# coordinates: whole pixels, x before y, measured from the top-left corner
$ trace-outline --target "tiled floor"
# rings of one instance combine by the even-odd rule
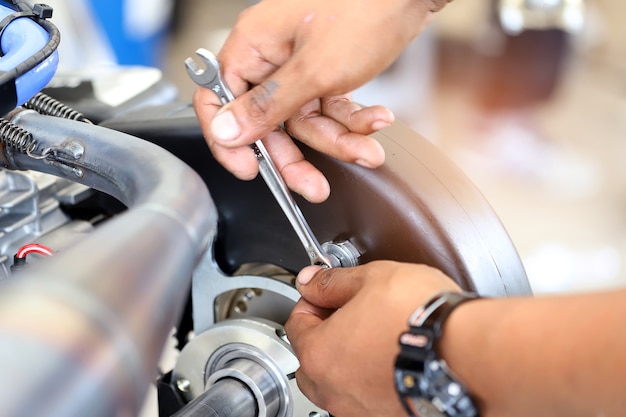
[[[452,3],[444,12],[403,64],[400,82],[390,77],[359,96],[360,101],[384,102],[412,126],[439,145],[473,179],[491,203],[508,230],[522,257],[532,284],[537,293],[585,290],[626,284],[626,165],[623,161],[626,149],[626,53],[624,30],[615,19],[615,14],[626,10],[622,2],[596,2],[588,15],[590,24],[583,35],[574,38],[574,47],[556,92],[548,101],[523,112],[508,112],[494,121],[485,122],[485,117],[475,109],[467,83],[436,83],[437,65],[437,40],[474,39],[486,19],[487,3],[479,0]],[[179,87],[182,98],[189,97],[194,87],[182,70],[181,62],[199,46],[217,51],[239,11],[252,2],[246,0],[212,1],[186,0],[182,15],[183,25],[170,45],[165,66],[166,75]],[[398,85],[415,89],[409,97],[399,95]],[[405,68],[414,68],[415,79]],[[484,128],[486,123],[491,129],[487,134]]]

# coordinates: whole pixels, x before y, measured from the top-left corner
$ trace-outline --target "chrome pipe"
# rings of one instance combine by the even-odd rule
[[[181,312],[188,293],[193,270],[215,236],[217,221],[217,212],[203,181],[191,168],[160,147],[131,136],[96,126],[40,115],[32,111],[23,111],[13,115],[11,121],[31,133],[38,145],[31,154],[42,155],[41,160],[6,147],[1,154],[4,167],[15,170],[34,170],[49,173],[84,184],[114,196],[130,209],[107,222],[81,241],[0,284],[0,416],[136,416],[142,407],[149,384],[157,376],[157,365],[166,341]]]
[[[256,400],[251,391],[242,383],[234,379],[226,378],[218,381],[205,392],[190,402],[175,414],[171,417],[228,417],[232,416],[243,417],[258,417]]]

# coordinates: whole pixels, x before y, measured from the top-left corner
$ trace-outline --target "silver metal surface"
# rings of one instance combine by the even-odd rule
[[[338,259],[341,267],[353,267],[358,265],[361,254],[354,244],[348,240],[344,241],[334,242],[325,242],[321,247],[332,257]]]
[[[237,357],[224,364],[222,368],[211,372],[210,376],[207,382],[207,390],[211,390],[220,381],[226,379],[233,379],[238,381],[244,385],[255,397],[257,417],[291,417],[291,414],[287,414],[286,402],[284,400],[289,398],[288,393],[284,394],[280,389],[284,384],[278,384],[273,376],[263,364],[263,362]]]
[[[219,305],[218,301],[220,296],[233,291],[251,289],[261,290],[265,294],[269,292],[284,300],[281,306],[290,303],[294,304],[299,300],[300,295],[294,286],[290,283],[258,274],[254,271],[248,274],[232,276],[225,275],[216,264],[213,251],[207,251],[193,274],[192,285],[193,321],[194,333],[198,335],[208,330],[222,318],[223,314],[217,314],[216,309]]]
[[[255,397],[261,404],[272,405],[264,408],[267,417],[297,417],[317,414],[322,417],[329,417],[328,413],[313,404],[301,393],[293,376],[299,365],[291,347],[281,336],[283,328],[279,325],[262,319],[231,319],[219,323],[190,341],[181,352],[172,374],[172,381],[188,381],[187,390],[180,394],[189,402],[216,388],[224,378],[236,379],[256,392]]]
[[[245,385],[234,379],[224,378],[219,381],[209,390],[197,397],[171,417],[228,417],[232,416],[241,417],[258,417],[256,410],[256,402],[253,395]]]
[[[258,317],[266,319],[279,324],[285,324],[294,306],[294,301],[287,298],[280,294],[256,288],[242,288],[220,294],[214,302],[215,307],[216,321],[222,321],[226,319]],[[295,285],[296,276],[281,268],[269,264],[252,263],[243,265],[233,273],[233,277],[251,275],[263,276],[270,280],[277,280],[289,285]]]
[[[10,277],[9,270],[13,260],[13,256],[22,245],[35,242],[45,244],[56,249],[65,247],[68,242],[77,240],[92,230],[91,224],[85,221],[73,220],[61,208],[61,203],[77,203],[92,194],[93,190],[85,186],[46,174],[32,171],[12,171],[0,169],[0,280]]]
[[[13,117],[12,121],[30,132],[42,148],[62,149],[68,144],[79,145],[84,151],[51,155],[44,160],[36,160],[23,153],[5,149],[2,158],[5,167],[14,170],[34,170],[72,179],[116,197],[130,209],[105,223],[73,245],[20,273],[19,277],[0,282],[0,366],[4,373],[0,383],[0,416],[135,416],[142,407],[149,384],[154,380],[162,350],[184,306],[193,270],[215,235],[217,213],[204,183],[193,170],[162,148],[131,136],[88,124],[40,115],[32,111],[23,111]],[[85,174],[78,179],[71,174],[78,169]]]
[[[329,267],[341,267],[339,260],[327,254],[322,247],[310,228],[300,209],[290,193],[284,180],[275,165],[261,140],[257,141],[251,145],[259,163],[259,172],[282,209],[300,240],[312,264],[325,265]],[[185,60],[186,69],[191,79],[199,85],[210,89],[217,95],[223,105],[233,100],[234,96],[222,79],[218,59],[209,51],[200,47],[196,53],[204,65],[204,69],[200,68],[191,56]]]

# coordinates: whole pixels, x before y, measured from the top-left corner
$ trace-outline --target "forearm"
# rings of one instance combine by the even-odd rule
[[[482,417],[499,416],[607,416],[621,415],[626,407],[623,378],[626,373],[626,334],[623,327],[626,316],[626,290],[612,292],[571,296],[480,300],[467,303],[455,311],[447,322],[440,347],[442,356],[468,387],[478,402]]]

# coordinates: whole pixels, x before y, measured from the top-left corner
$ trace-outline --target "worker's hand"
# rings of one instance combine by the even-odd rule
[[[374,168],[384,163],[384,153],[380,145],[366,135],[391,124],[394,116],[382,106],[361,109],[345,95],[383,71],[421,30],[430,16],[434,0],[376,0],[365,2],[358,0],[319,0],[315,1],[263,0],[242,13],[219,54],[224,79],[238,99],[220,109],[219,102],[212,92],[203,88],[198,89],[194,97],[194,105],[207,141],[217,160],[242,180],[256,177],[258,164],[248,145],[261,137],[289,187],[311,201],[322,201],[329,195],[329,186],[322,174],[307,162],[288,136],[275,131],[283,121],[288,131],[303,142],[336,158]]]
[[[303,297],[296,305],[285,327],[287,335],[300,362],[296,377],[301,391],[316,404],[337,417],[400,416],[405,414],[396,392],[393,377],[394,363],[399,350],[398,343],[399,335],[407,329],[409,317],[413,311],[437,293],[449,290],[461,290],[454,282],[440,271],[423,265],[407,264],[385,261],[377,261],[359,267],[324,269],[317,267],[307,267],[298,275],[297,286]]]

